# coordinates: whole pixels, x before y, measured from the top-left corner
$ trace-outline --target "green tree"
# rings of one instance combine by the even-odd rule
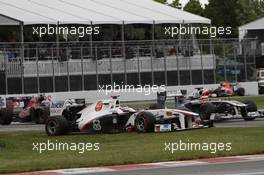
[[[182,5],[179,0],[174,0],[170,5],[169,3],[170,6],[178,9],[182,9]]]
[[[264,1],[254,0],[238,0],[239,7],[236,12],[237,14],[237,20],[239,21],[240,25],[242,25],[249,22],[253,21],[258,18],[263,17],[264,13]]]
[[[202,16],[204,12],[204,9],[203,9],[201,4],[199,0],[191,0],[185,5],[184,10],[189,12],[195,14]]]
[[[238,27],[244,24],[255,20],[259,18],[264,16],[264,0],[230,0],[226,1],[220,0],[209,0],[209,4],[205,6],[205,10],[204,15],[212,20],[212,24],[215,26],[220,27],[218,26],[227,27],[232,27],[232,35],[228,36],[230,37],[237,37],[238,35]]]
[[[167,0],[153,0],[155,1],[163,4],[167,4]]]
[[[205,6],[205,13],[204,11],[205,16],[212,20],[212,25],[216,26],[217,27],[232,27],[232,35],[226,36],[224,37],[233,37],[237,36],[236,28],[238,27],[240,23],[237,20],[237,10],[239,7],[239,5],[238,0],[224,0],[226,1],[220,0],[209,0],[209,4]]]

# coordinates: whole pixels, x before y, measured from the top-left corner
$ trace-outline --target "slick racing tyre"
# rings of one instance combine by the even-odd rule
[[[135,127],[137,131],[137,132],[144,133],[148,132],[152,132],[154,131],[155,119],[154,115],[153,114],[149,112],[143,111],[144,112],[140,112],[136,117],[135,122]]]
[[[51,136],[66,135],[69,130],[69,125],[67,120],[62,116],[56,116],[52,117],[49,117],[46,122],[46,126],[45,128],[47,135]]]
[[[41,109],[36,109],[34,112],[34,120],[36,124],[45,124],[46,121],[49,115],[48,113],[48,109],[46,108],[39,108]]]
[[[240,87],[240,88],[237,89],[236,94],[239,96],[245,96],[245,89]]]
[[[216,112],[216,108],[215,105],[209,102],[207,103],[201,104],[199,111],[199,113],[201,117],[202,120],[210,120],[211,114]]]
[[[257,106],[255,102],[254,101],[246,100],[248,101],[243,101],[243,103],[247,105],[246,110],[247,108],[247,112],[256,112],[257,110]]]
[[[256,119],[256,117],[249,117],[247,113],[250,112],[256,112],[257,110],[257,106],[255,102],[254,101],[246,100],[248,101],[243,101],[243,103],[247,105],[246,110],[246,112],[243,111],[241,112],[243,117],[245,121],[252,121]]]
[[[176,109],[184,111],[192,112],[190,109],[183,106],[178,106]]]
[[[164,108],[161,104],[155,103],[153,104],[151,104],[149,108],[151,110],[160,109],[164,109]]]
[[[12,113],[11,113],[4,109],[3,109],[1,110],[0,111],[0,124],[3,125],[7,125],[11,124],[12,120],[13,120]]]

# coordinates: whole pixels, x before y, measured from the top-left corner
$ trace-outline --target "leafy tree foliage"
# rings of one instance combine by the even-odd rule
[[[184,10],[189,12],[192,13],[202,16],[204,12],[204,10],[199,0],[191,0],[185,5]]]
[[[153,0],[155,1],[163,4],[167,4],[167,0]]]
[[[169,3],[170,6],[178,9],[182,9],[182,5],[179,0],[174,0],[170,5]]]
[[[264,16],[264,0],[225,0],[227,1],[219,0],[209,0],[209,4],[205,6],[205,8],[204,15],[212,20],[212,24],[216,26],[231,27],[232,27],[232,35],[229,37],[237,37],[238,33],[238,28],[239,26],[257,19]]]

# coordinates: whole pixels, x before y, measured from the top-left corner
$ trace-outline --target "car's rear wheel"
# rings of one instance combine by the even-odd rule
[[[202,120],[210,120],[211,114],[216,112],[216,108],[215,105],[209,102],[207,103],[201,104],[199,111],[200,116]]]
[[[144,133],[148,132],[152,132],[154,131],[155,119],[154,115],[151,113],[150,112],[146,112],[144,111],[145,112],[141,112],[136,116],[135,123],[135,127],[138,132]]]
[[[8,111],[4,109],[3,108],[0,112],[0,124],[3,125],[7,125],[11,124],[11,123],[13,119],[12,113],[11,113]]]
[[[160,109],[164,109],[164,105],[163,107],[162,105],[157,103],[153,103],[152,105],[151,103],[149,109],[151,110]]]
[[[49,117],[46,122],[46,125],[45,130],[46,128],[46,133],[50,136],[54,136],[63,135],[67,134],[67,133],[69,130],[69,125],[67,120],[62,116],[52,116],[54,117]]]
[[[246,112],[243,112],[242,110],[242,115],[245,121],[252,121],[256,119],[256,117],[249,117],[247,113],[248,112],[256,112],[257,110],[257,106],[255,102],[254,101],[246,100],[248,101],[243,101],[243,103],[247,105],[246,110]]]
[[[177,107],[176,108],[176,109],[184,111],[193,112],[192,110],[183,106],[179,106]]]

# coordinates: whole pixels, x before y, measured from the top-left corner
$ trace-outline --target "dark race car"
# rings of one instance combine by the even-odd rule
[[[248,101],[240,102],[235,100],[215,99],[216,98],[210,99],[205,96],[200,97],[194,96],[190,98],[185,98],[185,97],[180,90],[176,92],[159,92],[158,95],[158,104],[159,108],[164,108],[164,105],[168,97],[173,97],[175,101],[175,108],[181,108],[183,107],[188,109],[192,111],[193,112],[200,114],[202,120],[209,121],[214,120],[231,119],[242,118],[247,121],[249,121],[253,120],[258,117],[262,117],[263,116],[263,112],[262,111],[258,111],[256,104],[252,101]]]

